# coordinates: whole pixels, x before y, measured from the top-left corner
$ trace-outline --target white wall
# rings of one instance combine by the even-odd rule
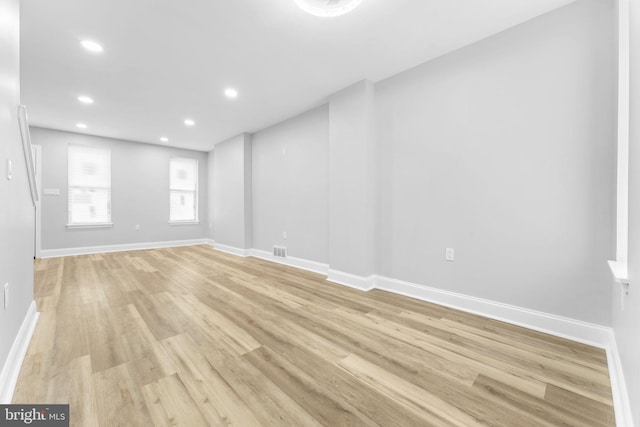
[[[160,242],[207,238],[207,153],[200,152],[52,130],[33,127],[31,131],[32,142],[42,146],[42,188],[59,188],[61,196],[42,196],[42,250],[46,250],[127,244]],[[110,148],[111,152],[112,184],[112,228],[90,229],[70,229],[66,227],[68,216],[67,177],[67,151],[69,143]],[[171,157],[185,157],[197,159],[199,172],[199,225],[169,225],[169,161]],[[140,231],[135,230],[135,225],[140,225]]]
[[[629,230],[628,234],[629,250],[628,258],[629,286],[629,294],[625,296],[621,295],[621,288],[615,283],[613,287],[613,324],[623,369],[635,426],[640,426],[640,341],[639,337],[640,317],[640,123],[637,118],[640,113],[640,80],[637,75],[640,71],[640,6],[637,1],[630,1],[630,9],[630,112],[629,189]]]
[[[214,238],[217,245],[223,245],[238,249],[250,249],[252,240],[251,233],[252,226],[250,201],[251,197],[251,139],[249,135],[243,134],[216,145],[214,151],[214,162],[213,173],[211,174],[213,187],[213,218]]]
[[[280,245],[288,247],[288,256],[324,263],[328,263],[328,106],[325,105],[252,135],[252,175],[253,213],[253,248],[270,251],[273,245]],[[283,236],[283,232],[287,232],[287,240]]]
[[[379,274],[468,295],[604,325],[611,324],[609,277],[606,261],[613,257],[614,123],[613,1],[583,0],[376,84],[377,129],[381,152],[381,225]],[[455,263],[444,260],[446,247],[455,248]]]
[[[0,0],[0,71],[0,247],[0,371],[5,364],[10,350],[33,299],[34,213],[34,209],[31,199],[26,168],[18,125],[17,110],[20,101],[19,80],[19,0]],[[2,304],[2,286],[9,282],[10,290],[9,306],[5,311]],[[7,158],[13,162],[13,179],[7,180]],[[0,390],[4,389],[5,384],[0,384]]]

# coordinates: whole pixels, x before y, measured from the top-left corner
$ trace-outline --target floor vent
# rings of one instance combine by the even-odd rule
[[[273,255],[277,257],[286,257],[287,255],[286,253],[287,249],[286,247],[280,246],[273,246]]]

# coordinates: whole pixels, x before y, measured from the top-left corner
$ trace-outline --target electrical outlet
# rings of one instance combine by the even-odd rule
[[[286,240],[287,238],[287,232],[285,232],[287,231],[283,232],[283,239]]]
[[[141,227],[140,229],[140,225],[135,225],[135,229],[136,231],[140,231]]]
[[[12,160],[8,159],[7,160],[7,178],[8,180],[12,180],[13,170]]]
[[[5,311],[8,307],[9,301],[9,284],[8,282],[4,284],[4,309]]]
[[[448,261],[454,261],[454,249],[452,248],[446,248],[445,255],[445,260]]]

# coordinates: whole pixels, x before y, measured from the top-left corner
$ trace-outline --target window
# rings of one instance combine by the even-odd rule
[[[111,225],[111,158],[109,149],[74,145],[69,145],[68,150],[68,226],[106,226]]]
[[[170,163],[170,222],[198,222],[198,163],[196,159],[180,158],[171,158]]]

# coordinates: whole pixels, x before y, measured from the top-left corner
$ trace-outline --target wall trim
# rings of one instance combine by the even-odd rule
[[[213,244],[214,249],[234,255],[243,257],[247,257],[250,250],[221,244],[217,243]]]
[[[207,239],[192,239],[190,240],[181,240],[158,242],[151,242],[127,244],[97,246],[55,249],[41,250],[40,252],[41,258],[48,258],[91,254],[151,249],[156,249],[173,247],[198,245],[207,243]]]
[[[10,404],[12,400],[13,395],[20,371],[35,329],[39,315],[35,301],[32,301],[16,337],[10,350],[6,361],[0,373],[0,404]]]
[[[376,288],[402,295],[471,313],[560,337],[605,349],[609,346],[612,328],[556,315],[480,298],[452,292],[381,276],[376,276]]]
[[[277,257],[268,251],[257,249],[250,249],[248,252],[248,256],[250,256],[285,265],[305,270],[324,275],[328,275],[329,268],[328,264],[312,261],[305,259],[287,256],[288,257]]]
[[[376,275],[371,275],[366,277],[335,270],[329,268],[326,280],[362,291],[368,291],[374,289],[376,286]]]
[[[611,385],[616,423],[617,427],[634,427],[630,402],[621,360],[615,336],[613,329],[611,329],[610,340],[609,344],[606,349],[609,374]]]

